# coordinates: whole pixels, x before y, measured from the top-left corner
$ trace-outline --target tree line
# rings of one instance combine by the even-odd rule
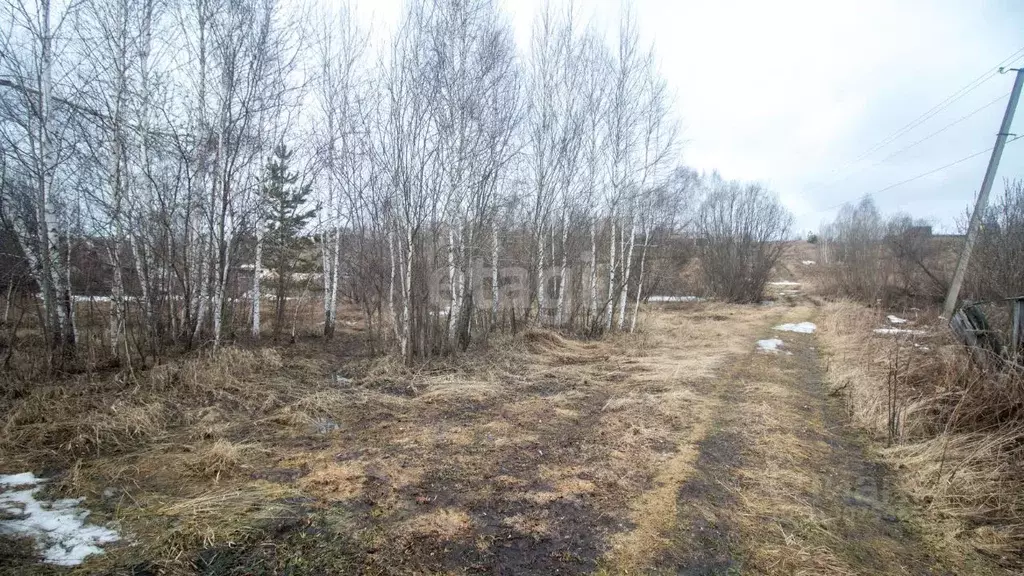
[[[635,328],[640,304],[651,289],[654,263],[688,231],[748,240],[723,249],[723,255],[763,250],[768,241],[783,237],[790,218],[768,191],[698,175],[679,163],[679,131],[669,89],[628,10],[608,35],[583,22],[574,8],[543,8],[533,23],[528,46],[517,48],[509,20],[493,0],[410,0],[394,32],[380,43],[346,6],[289,8],[275,0],[6,0],[0,7],[4,37],[0,42],[0,214],[14,253],[26,263],[20,290],[38,295],[38,319],[55,365],[76,356],[75,269],[84,246],[99,254],[109,306],[104,342],[112,356],[157,358],[167,346],[219,345],[244,323],[253,339],[262,337],[264,294],[273,295],[275,337],[283,330],[288,294],[297,290],[322,304],[322,334],[333,336],[341,297],[359,306],[371,339],[394,348],[406,361],[466,348],[492,332],[539,324],[588,335]],[[713,187],[731,208],[719,210],[696,196]],[[722,225],[722,217],[762,219],[753,227]],[[760,291],[768,273],[760,260],[741,269],[758,271]],[[17,282],[8,280],[8,307]]]
[[[967,211],[958,221],[959,235],[933,235],[929,222],[901,213],[884,216],[869,196],[854,204],[843,205],[833,222],[825,223],[814,239],[818,244],[819,262],[827,273],[822,277],[827,291],[872,303],[899,304],[941,303],[947,293],[970,215]],[[1002,194],[996,194],[983,216],[979,237],[971,258],[963,291],[963,299],[971,301],[998,301],[1017,297],[1024,293],[1024,180],[1006,179]]]

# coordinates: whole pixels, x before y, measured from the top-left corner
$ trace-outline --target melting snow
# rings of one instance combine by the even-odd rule
[[[119,537],[115,531],[85,522],[90,511],[78,507],[84,498],[49,501],[36,500],[35,495],[46,480],[35,476],[30,472],[0,476],[0,486],[8,488],[17,487],[23,489],[0,492],[0,512],[7,518],[0,521],[0,533],[22,537],[32,537],[45,562],[63,566],[77,566],[88,556],[104,552],[98,545],[117,541]]]
[[[772,338],[774,339],[766,339],[757,341],[757,346],[759,350],[766,352],[774,353],[780,351],[778,350],[783,344],[783,340]]]
[[[42,480],[36,478],[33,473],[29,472],[6,475],[0,475],[0,486],[17,486],[34,485],[40,482]]]
[[[697,296],[650,296],[648,299],[649,302],[695,302],[702,301],[705,299]]]
[[[878,334],[895,335],[901,334],[920,335],[924,335],[927,333],[922,330],[917,330],[897,328],[881,328],[877,329],[874,329],[873,332]]]
[[[774,327],[774,330],[786,331],[809,334],[814,333],[816,329],[816,324],[809,322],[801,322],[799,323],[790,323],[784,324]]]
[[[816,261],[812,260],[803,260],[802,263],[804,265],[815,265],[816,263]]]
[[[895,324],[902,324],[907,322],[907,320],[898,317],[893,315],[888,315],[887,318],[890,323]]]
[[[770,285],[777,286],[799,286],[802,284],[798,282],[788,281],[777,281],[773,282],[769,282]]]

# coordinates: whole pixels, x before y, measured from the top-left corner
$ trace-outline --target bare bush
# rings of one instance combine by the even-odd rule
[[[701,237],[701,257],[706,287],[712,295],[733,302],[759,302],[772,270],[785,251],[783,242],[788,236],[793,216],[783,207],[778,198],[760,185],[724,181],[716,176],[711,179],[708,192],[699,209],[697,217],[697,227]]]
[[[942,246],[931,234],[931,228],[925,221],[912,219],[909,215],[897,214],[887,222],[884,246],[889,259],[885,267],[885,282],[889,297],[894,289],[899,296],[906,298],[919,298],[934,302],[943,298],[948,288],[949,283],[941,261],[943,253]]]
[[[988,208],[970,264],[966,294],[973,299],[994,299],[1009,298],[1024,295],[1024,180],[1018,179],[1006,182],[1003,194]]]
[[[868,303],[920,300],[935,302],[941,300],[948,286],[947,254],[940,239],[932,235],[931,227],[928,223],[905,214],[897,214],[886,220],[868,196],[855,205],[845,204],[834,221],[822,227],[818,248],[820,261],[824,266],[824,288],[831,294],[854,298]]]
[[[872,200],[866,197],[856,205],[845,204],[840,210],[834,222],[824,227],[820,235],[821,239],[819,260],[827,265],[832,288],[845,295],[872,302],[879,293],[880,266],[884,225],[880,213]]]

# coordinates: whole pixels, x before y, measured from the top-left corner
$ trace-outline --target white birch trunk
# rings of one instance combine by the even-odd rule
[[[10,316],[10,312],[12,304],[12,300],[14,291],[14,282],[9,280],[8,285],[5,301],[4,311],[3,316],[3,322],[5,325],[9,324]]]
[[[492,282],[491,321],[493,325],[497,323],[500,295],[499,284],[500,278],[499,265],[498,261],[499,257],[499,252],[498,229],[496,225],[492,227],[492,256],[491,260],[492,264],[491,278]]]
[[[114,357],[118,356],[121,332],[123,325],[122,315],[124,308],[123,278],[118,253],[118,247],[115,240],[114,248],[108,248],[108,255],[112,264],[113,272],[111,290],[109,329],[111,352]]]
[[[215,289],[214,310],[214,347],[218,348],[220,344],[221,340],[223,317],[223,309],[230,266],[230,250],[232,239],[232,228],[233,224],[229,214],[224,216],[224,232],[223,244],[224,246],[222,262],[219,267],[219,276]]]
[[[590,306],[587,317],[589,323],[593,321],[593,315],[597,313],[597,245],[596,218],[591,220],[590,227],[591,250],[590,251]]]
[[[461,309],[461,302],[458,295],[461,287],[458,279],[458,275],[456,267],[456,261],[455,246],[457,234],[454,223],[449,225],[447,260],[448,258],[450,295],[449,304],[448,335],[450,347],[455,342],[458,323],[458,316]]]
[[[615,284],[616,256],[615,247],[616,249],[616,227],[613,213],[611,219],[611,233],[609,245],[609,274],[607,300],[605,307],[605,329],[611,329],[613,320],[614,307],[613,302]]]
[[[413,261],[413,247],[412,227],[407,225],[406,230],[404,257],[404,268],[402,280],[403,309],[402,324],[401,352],[404,360],[408,360],[410,351],[409,349],[411,334],[411,320],[410,316],[411,310],[410,304],[411,294],[411,280]]]
[[[323,272],[322,281],[322,294],[323,292],[322,304],[325,323],[324,329],[326,334],[328,327],[328,322],[330,313],[329,296],[332,288],[331,282],[333,267],[333,240],[329,228],[320,234],[319,238],[321,250],[321,264]],[[328,222],[333,221],[332,207],[328,209]],[[329,205],[333,204],[333,196],[328,200]]]
[[[561,223],[561,245],[562,249],[560,267],[559,291],[558,298],[556,316],[556,322],[560,327],[564,321],[564,317],[566,300],[566,295],[568,288],[568,265],[567,261],[568,257],[566,246],[568,234],[568,209],[563,205]]]
[[[132,234],[128,234],[129,247],[134,257],[138,280],[140,285],[142,303],[146,327],[145,331],[148,342],[151,348],[156,344],[152,340],[155,336],[151,299],[150,298],[151,294],[148,275],[145,265],[144,253],[140,250],[137,242]]]
[[[546,282],[544,261],[544,235],[542,230],[538,230],[537,236],[538,250],[537,277],[537,285],[538,305],[537,318],[540,325],[544,325],[544,317],[546,310],[545,286]]]
[[[332,336],[336,325],[337,299],[338,295],[339,279],[341,244],[341,227],[335,219],[335,224],[333,244],[333,261],[331,268],[330,290],[326,305],[327,307],[325,315],[325,333],[330,326],[330,333]]]
[[[193,332],[193,339],[198,339],[201,334],[209,304],[209,292],[210,274],[213,262],[213,240],[211,236],[203,245],[199,252],[200,256],[198,267],[198,283],[199,291],[196,302],[195,325]]]
[[[264,235],[264,228],[262,222],[257,222],[256,229],[256,242],[254,263],[253,270],[253,279],[251,295],[252,301],[252,320],[251,335],[253,339],[259,340],[261,331],[261,301],[262,297],[261,292],[262,258]]]
[[[644,224],[644,236],[643,247],[641,255],[640,267],[637,290],[634,308],[630,326],[630,333],[635,332],[640,301],[642,293],[645,271],[646,255],[649,244],[650,230],[649,224]]]
[[[401,341],[400,326],[400,322],[396,313],[394,300],[395,288],[395,280],[397,272],[397,265],[395,253],[394,230],[390,225],[387,232],[390,264],[390,272],[388,298],[388,309],[396,341]]]
[[[65,281],[64,285],[65,291],[65,297],[67,301],[68,316],[67,320],[72,338],[72,342],[78,342],[79,340],[75,315],[75,309],[76,303],[73,294],[73,290],[71,278],[71,244],[70,223],[67,223],[64,231],[65,233],[66,260],[64,264],[64,269]]]
[[[142,172],[141,187],[144,192],[143,204],[148,203],[151,199],[150,187],[149,126],[149,75],[148,60],[151,30],[152,2],[147,0],[144,11],[142,49],[140,53],[141,98],[139,123],[140,127],[140,156]],[[129,240],[136,263],[137,275],[139,280],[146,328],[145,332],[150,349],[155,357],[157,342],[157,329],[153,311],[149,269],[146,265],[145,252],[139,245],[142,241],[134,241],[129,236]]]
[[[38,154],[35,159],[37,183],[37,239],[41,272],[39,276],[42,281],[40,285],[51,338],[56,342],[63,341],[63,327],[60,321],[61,315],[56,297],[57,287],[53,279],[59,275],[54,273],[53,252],[54,240],[52,236],[56,225],[47,177],[49,160],[49,148],[48,135],[50,108],[50,98],[52,79],[52,43],[50,25],[50,0],[42,0],[40,4],[42,15],[40,34],[41,49],[40,74],[39,78],[40,88],[37,105],[38,125],[36,134]]]
[[[631,271],[632,262],[635,243],[635,224],[636,218],[634,213],[631,219],[628,248],[628,252],[624,262],[623,274],[621,279],[622,287],[620,292],[618,324],[618,329],[623,330],[625,323],[625,318],[627,314],[628,284]]]

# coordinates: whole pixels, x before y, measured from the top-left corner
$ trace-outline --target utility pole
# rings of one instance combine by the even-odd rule
[[[1024,69],[1016,69],[1016,77],[1010,97],[990,159],[969,224],[965,244],[960,255],[952,282],[944,304],[943,317],[947,319],[952,318],[970,258],[987,205],[989,195],[1009,132],[1024,82]]]

